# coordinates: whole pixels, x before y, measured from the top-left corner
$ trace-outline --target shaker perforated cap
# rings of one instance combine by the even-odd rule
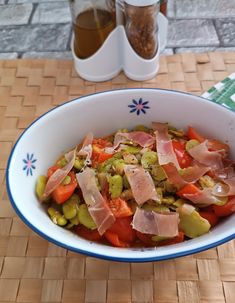
[[[123,2],[125,2],[130,5],[141,7],[152,5],[160,2],[160,0],[126,0]]]

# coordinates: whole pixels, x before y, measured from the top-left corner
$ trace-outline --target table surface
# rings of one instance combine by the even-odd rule
[[[213,249],[189,256],[173,260],[157,262],[134,264],[105,261],[77,254],[56,246],[41,238],[24,225],[12,208],[9,202],[5,186],[5,172],[7,159],[15,141],[21,133],[34,119],[53,107],[82,95],[104,90],[131,87],[155,87],[185,91],[199,95],[216,83],[235,71],[235,52],[231,53],[185,54],[161,57],[160,69],[156,78],[146,82],[136,82],[129,80],[122,74],[111,81],[102,83],[93,83],[85,81],[78,77],[74,71],[72,61],[42,60],[14,60],[0,61],[0,200],[0,303],[9,302],[33,303],[38,302],[89,302],[99,303],[108,302],[112,303],[137,302],[141,303],[148,302],[171,303],[176,302],[185,303],[204,302],[235,303],[235,240]]]

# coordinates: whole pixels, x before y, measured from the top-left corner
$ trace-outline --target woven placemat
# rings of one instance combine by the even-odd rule
[[[104,90],[128,87],[155,87],[185,91],[199,95],[235,71],[235,53],[210,53],[208,54],[184,54],[165,57],[161,58],[160,70],[157,77],[150,81],[140,83],[129,80],[122,74],[111,81],[97,84],[85,81],[76,76],[72,61],[40,60],[24,60],[0,61],[0,215],[0,303],[7,302],[33,303],[38,302],[60,302],[69,303],[78,302],[97,303],[134,302],[138,303],[151,302],[171,303],[175,302],[186,303],[202,302],[235,303],[235,241],[231,241],[216,248],[194,255],[173,260],[138,264],[121,263],[105,261],[73,253],[49,243],[35,234],[22,223],[13,210],[9,202],[5,186],[5,171],[7,159],[14,142],[26,126],[37,117],[53,107],[78,96]]]

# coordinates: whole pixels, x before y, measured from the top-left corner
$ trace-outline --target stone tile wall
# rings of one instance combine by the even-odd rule
[[[60,58],[71,58],[70,46],[71,34],[71,19],[68,1],[60,0],[0,0],[0,58],[14,58],[18,57],[43,58],[53,57]],[[168,42],[167,47],[164,53],[169,54],[185,52],[228,51],[235,51],[235,0],[168,0],[168,17],[169,21]]]

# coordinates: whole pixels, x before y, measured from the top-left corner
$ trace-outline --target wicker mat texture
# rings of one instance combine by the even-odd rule
[[[235,71],[235,52],[231,53],[185,54],[162,57],[158,75],[153,80],[141,83],[128,80],[123,74],[108,82],[98,84],[85,81],[78,77],[74,71],[72,61],[42,60],[14,60],[0,61],[0,218],[0,303],[7,302],[33,303],[38,302],[58,302],[71,303],[76,302],[99,303],[107,302],[112,303],[138,302],[185,303],[207,302],[220,303],[235,303],[235,240],[229,242],[216,248],[194,255],[173,260],[157,262],[136,264],[109,262],[73,253],[49,243],[38,236],[22,223],[13,210],[9,202],[5,186],[5,172],[7,159],[15,141],[21,133],[34,119],[53,107],[82,95],[110,89],[130,87],[155,87],[185,91],[199,95],[213,85]]]

